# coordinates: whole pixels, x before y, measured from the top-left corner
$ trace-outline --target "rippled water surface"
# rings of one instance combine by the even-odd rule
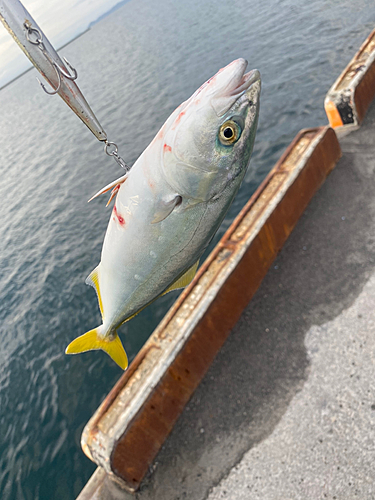
[[[104,353],[96,352],[70,357],[64,355],[65,346],[74,338],[100,323],[95,292],[84,284],[85,278],[99,262],[101,246],[109,216],[104,198],[87,205],[87,199],[98,189],[121,174],[114,161],[105,156],[96,140],[59,98],[45,95],[34,80],[37,73],[33,70],[0,91],[0,331],[0,499],[63,500],[75,498],[95,468],[80,450],[80,436],[84,425],[122,372]],[[176,1],[168,0],[132,0],[62,50],[63,54],[79,69],[79,85],[112,140],[118,143],[121,153],[130,164],[135,161],[173,109],[192,94],[207,78],[235,58],[244,57],[261,71],[263,82],[260,122],[250,169],[228,216],[213,243],[219,238],[299,129],[327,123],[322,104],[325,93],[374,26],[375,8],[372,0],[248,0],[225,2],[205,0]],[[178,295],[174,292],[162,298],[120,329],[126,350],[132,359]]]

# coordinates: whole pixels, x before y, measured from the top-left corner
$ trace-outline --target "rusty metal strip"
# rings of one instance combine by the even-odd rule
[[[180,296],[150,338],[84,429],[82,437],[82,446],[86,454],[100,466],[107,474],[120,481],[127,490],[136,491],[149,467],[182,411],[249,301],[256,291],[270,266],[315,192],[323,182],[341,155],[341,150],[335,133],[329,126],[301,131],[259,188],[239,214],[198,272],[194,280]],[[84,490],[80,496],[81,500],[91,498]]]
[[[330,125],[334,128],[356,126],[360,125],[363,120],[367,110],[375,95],[375,29],[367,38],[356,54],[328,92],[324,103],[326,112]]]

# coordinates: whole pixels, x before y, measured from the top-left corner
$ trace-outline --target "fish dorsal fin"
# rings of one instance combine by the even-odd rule
[[[102,317],[102,319],[104,318],[103,307],[100,290],[99,283],[99,275],[98,277],[99,264],[90,274],[87,278],[85,282],[86,284],[91,286],[95,289],[98,299],[99,306]]]
[[[193,279],[196,273],[199,263],[199,258],[198,261],[190,268],[180,277],[168,287],[166,291],[161,295],[163,295],[172,291],[175,290],[186,287]]]
[[[91,201],[102,194],[106,193],[108,191],[113,188],[114,188],[118,185],[121,185],[127,179],[128,175],[128,173],[126,173],[126,174],[122,176],[114,181],[107,185],[99,191],[87,201],[89,202]]]

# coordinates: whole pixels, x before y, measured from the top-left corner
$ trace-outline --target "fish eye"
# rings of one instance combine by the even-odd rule
[[[220,142],[224,145],[230,145],[236,142],[239,138],[241,134],[241,130],[238,124],[232,120],[229,120],[222,124],[219,130],[219,138]]]

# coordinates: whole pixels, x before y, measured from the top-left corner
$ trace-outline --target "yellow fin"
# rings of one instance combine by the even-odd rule
[[[98,272],[99,266],[97,266],[86,279],[85,283],[91,286],[95,289],[98,299],[99,306],[102,318],[103,320],[104,318],[103,307],[100,290],[99,283],[99,279]]]
[[[98,327],[73,340],[66,349],[65,354],[75,354],[92,350],[104,350],[124,371],[128,366],[128,359],[117,332],[112,339],[106,338],[102,338],[98,333],[99,327]]]
[[[187,286],[193,279],[196,273],[199,263],[199,258],[198,261],[190,268],[185,273],[169,286],[167,290],[161,295],[163,295],[177,289],[183,288]]]

